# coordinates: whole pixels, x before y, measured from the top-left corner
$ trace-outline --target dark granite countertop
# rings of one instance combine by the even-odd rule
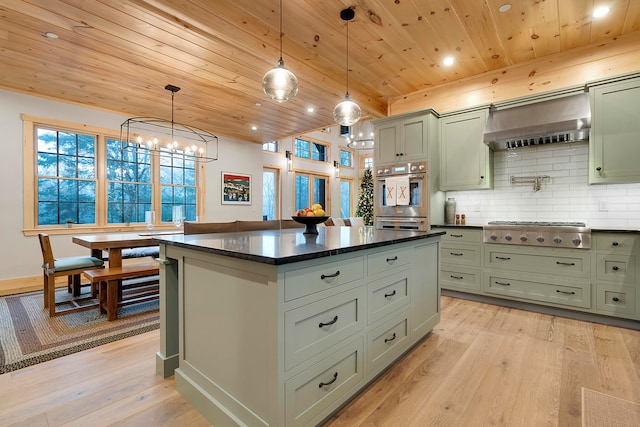
[[[301,229],[269,230],[244,232],[186,235],[166,235],[154,237],[154,242],[195,250],[269,264],[279,265],[330,256],[432,237],[443,235],[444,231],[419,232],[411,231],[376,230],[372,227],[345,227],[332,226],[318,228],[319,235],[304,235]]]

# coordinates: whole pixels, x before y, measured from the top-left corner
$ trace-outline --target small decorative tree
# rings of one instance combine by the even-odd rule
[[[371,169],[366,169],[363,174],[362,181],[361,179],[359,198],[355,215],[358,217],[362,217],[365,224],[370,226],[373,225],[373,213],[374,207],[373,203],[374,193],[374,188],[373,177]]]

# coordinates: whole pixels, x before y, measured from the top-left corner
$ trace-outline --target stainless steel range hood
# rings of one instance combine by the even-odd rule
[[[503,150],[536,145],[563,142],[588,141],[591,121],[589,94],[584,92],[513,107],[500,107],[492,106],[484,133],[484,142],[495,150]]]

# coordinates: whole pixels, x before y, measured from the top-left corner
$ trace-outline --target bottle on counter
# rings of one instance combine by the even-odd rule
[[[455,217],[455,223],[456,225],[460,225],[461,221],[461,219],[460,214],[456,214]]]
[[[455,220],[456,202],[454,198],[448,198],[445,202],[445,223],[448,224],[454,224]]]
[[[465,216],[465,214],[461,214],[461,218],[460,223],[461,225],[465,225],[466,221]]]

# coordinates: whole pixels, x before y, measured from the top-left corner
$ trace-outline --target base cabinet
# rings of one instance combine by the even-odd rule
[[[441,288],[472,293],[482,293],[481,285],[482,281],[481,267],[483,258],[482,229],[448,227],[444,229],[447,233],[441,237]]]
[[[180,365],[175,371],[177,390],[215,426],[245,425],[258,426],[314,426],[319,424],[433,329],[440,319],[439,256],[439,236],[334,256],[282,265],[269,265],[171,246],[163,247],[166,257],[177,263],[179,316]]]
[[[520,246],[482,243],[482,228],[472,228],[442,227],[446,234],[441,237],[441,260],[440,285],[442,289],[536,304],[629,320],[640,320],[640,232],[620,232],[592,231],[592,249],[572,249]]]
[[[596,232],[592,234],[593,254],[595,261],[592,273],[594,284],[595,311],[600,314],[640,320],[640,267],[638,263],[638,255],[640,251],[640,238],[634,233],[616,233]]]

